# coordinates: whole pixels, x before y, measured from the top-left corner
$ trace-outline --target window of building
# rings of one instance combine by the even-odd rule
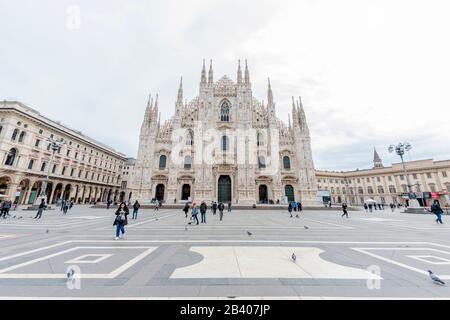
[[[365,181],[370,182],[370,179],[368,178],[365,179],[367,180]]]
[[[377,182],[380,182],[381,181],[380,177],[377,177]]]
[[[432,192],[436,192],[436,188],[435,184],[429,184],[430,191]]]
[[[392,193],[396,193],[396,189],[395,186],[391,185],[389,187],[389,192]]]
[[[258,159],[258,163],[259,169],[263,169],[266,168],[265,159],[263,156],[259,156]]]
[[[67,150],[66,156],[70,156],[70,150]]]
[[[189,130],[186,137],[186,145],[188,145],[192,146],[193,144],[193,135],[192,131]]]
[[[284,156],[283,159],[283,163],[284,169],[289,170],[291,168],[290,159],[288,156]],[[319,181],[320,183],[320,178]]]
[[[378,186],[378,188],[377,189],[379,194],[384,194],[384,188],[382,186]]]
[[[260,131],[257,135],[257,146],[264,146],[264,140],[263,135]]]
[[[41,169],[39,170],[43,172],[44,171],[45,171],[46,166],[46,162],[43,162],[41,165]]]
[[[404,176],[405,175],[400,175],[400,180],[404,181],[403,180],[405,179]]]
[[[11,135],[11,140],[14,141],[15,141],[19,132],[18,128],[17,130],[16,128],[13,132],[12,137]]]
[[[80,169],[78,173],[78,178],[80,178],[82,173],[82,172]]]
[[[28,166],[28,169],[31,170],[33,169],[34,163],[34,159],[30,159]]]
[[[39,134],[43,134],[43,130],[41,128],[39,131]]]
[[[35,143],[35,147],[39,147],[40,144],[40,140],[38,139],[36,139]]]
[[[370,186],[367,187],[368,194],[373,194],[374,192],[373,193],[373,188]]]
[[[6,158],[5,165],[9,166],[13,166],[17,155],[17,151],[15,148],[11,148],[8,153]]]
[[[222,136],[221,147],[222,151],[228,151],[229,149],[229,138],[226,136]]]
[[[188,170],[191,169],[192,163],[192,157],[188,155],[184,159],[184,169]]]
[[[66,167],[63,167],[62,170],[61,175],[64,175],[66,170]]]
[[[392,181],[392,177],[390,176],[388,176],[388,181]]]
[[[415,179],[417,179],[417,174],[415,172],[413,175],[414,180]]]
[[[221,107],[221,111],[220,120],[223,121],[227,122],[230,121],[230,108],[228,102],[224,101]]]
[[[426,173],[427,178],[431,179],[432,177],[431,173],[429,172]]]
[[[52,170],[53,175],[55,173],[57,169],[57,165],[55,164],[54,163]]]
[[[447,172],[446,171],[442,171],[442,175],[443,177],[447,177]]]
[[[86,171],[85,175],[85,179],[89,178],[88,177],[88,173],[90,172]]]
[[[159,159],[159,169],[164,169],[166,168],[166,164],[167,158],[165,155],[161,155]]]
[[[75,155],[75,159],[79,158],[78,157],[78,152],[76,152]]]

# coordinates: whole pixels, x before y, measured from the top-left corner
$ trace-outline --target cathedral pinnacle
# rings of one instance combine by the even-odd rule
[[[208,84],[213,84],[213,74],[212,59],[210,61],[210,65],[208,77]]]
[[[203,59],[203,66],[201,74],[201,84],[206,84],[206,72],[205,59]]]
[[[240,60],[238,60],[238,64],[237,79],[237,83],[240,84],[242,83],[242,73],[241,69]]]
[[[247,62],[247,60],[245,60],[245,84],[250,84],[250,79],[248,67]]]

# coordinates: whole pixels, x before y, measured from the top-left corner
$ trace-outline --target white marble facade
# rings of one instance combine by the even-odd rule
[[[317,185],[311,151],[309,131],[301,100],[296,101],[292,98],[292,121],[287,125],[277,118],[272,90],[269,81],[267,93],[267,104],[253,97],[247,61],[242,71],[239,63],[236,82],[225,76],[214,82],[212,61],[208,73],[203,62],[198,95],[189,102],[183,100],[183,84],[181,79],[173,117],[161,124],[158,108],[158,96],[149,99],[141,129],[139,149],[134,171],[134,178],[129,185],[132,192],[132,202],[136,199],[145,203],[156,198],[169,203],[189,201],[221,201],[247,205],[258,203],[282,202],[296,200],[308,205],[317,204]]]

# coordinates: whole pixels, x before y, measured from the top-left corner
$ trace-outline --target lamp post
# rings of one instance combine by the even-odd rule
[[[65,144],[65,143],[62,138],[58,140],[55,140],[51,138],[46,139],[50,144],[50,148],[52,151],[52,155],[47,172],[47,174],[42,190],[41,188],[41,193],[40,198],[45,199],[46,194],[46,190],[48,185],[50,173],[54,159],[54,158],[56,151],[58,151],[61,146]]]
[[[404,154],[412,148],[410,144],[407,142],[402,143],[402,142],[395,145],[393,144],[389,146],[388,151],[391,153],[395,151],[396,154],[400,156],[403,168],[404,176],[405,176],[407,181],[408,195],[409,200],[411,208],[412,207],[419,207],[418,202],[415,198],[412,197],[413,192],[412,190],[412,186],[409,178],[404,160]]]

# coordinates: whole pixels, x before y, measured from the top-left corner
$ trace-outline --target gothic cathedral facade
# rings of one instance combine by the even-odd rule
[[[154,101],[150,96],[140,132],[139,148],[135,166],[135,178],[131,181],[132,199],[147,203],[154,198],[167,203],[179,203],[189,201],[220,201],[228,203],[247,205],[262,203],[285,203],[289,201],[301,201],[306,205],[317,205],[317,186],[312,155],[309,131],[301,99],[296,101],[292,97],[292,111],[287,125],[277,118],[271,85],[269,79],[266,104],[253,97],[247,61],[243,73],[239,61],[236,82],[225,76],[214,82],[212,63],[207,74],[204,61],[198,95],[189,102],[183,102],[183,85],[181,80],[175,107],[175,114],[168,120],[161,124],[158,108],[158,96]]]

